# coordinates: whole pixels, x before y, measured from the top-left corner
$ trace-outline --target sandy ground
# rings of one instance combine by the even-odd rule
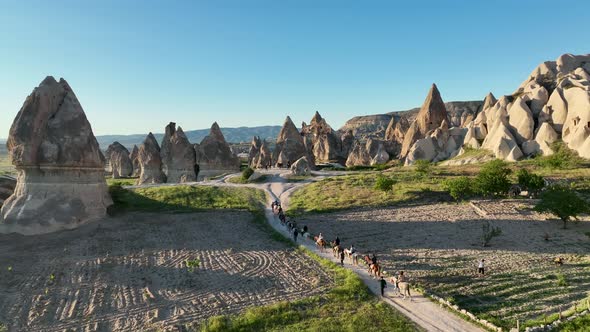
[[[189,214],[161,214],[131,213],[74,230],[38,236],[0,235],[0,320],[6,323],[11,331],[133,331],[151,328],[171,328],[179,324],[197,321],[216,315],[234,313],[249,307],[296,299],[325,292],[332,284],[329,276],[312,260],[268,238],[268,234],[250,222],[251,214],[244,212],[226,210]],[[186,267],[185,260],[200,260],[200,266],[191,272]]]

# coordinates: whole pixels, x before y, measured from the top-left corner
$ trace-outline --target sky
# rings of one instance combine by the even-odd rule
[[[309,122],[315,111],[319,111],[332,127],[338,128],[353,116],[404,110],[421,105],[432,83],[436,83],[445,101],[482,99],[491,90],[496,96],[512,93],[537,65],[565,53],[590,54],[587,32],[581,14],[587,11],[587,0],[569,0],[567,6],[544,0],[499,1],[441,0],[425,1],[329,1],[315,0],[161,1],[139,0],[54,1],[0,0],[0,138],[6,138],[13,120],[27,96],[48,75],[66,78],[83,107],[96,135],[163,132],[166,124],[172,120],[187,130],[207,128],[216,120],[222,127],[281,125],[288,114],[298,126],[303,121]]]

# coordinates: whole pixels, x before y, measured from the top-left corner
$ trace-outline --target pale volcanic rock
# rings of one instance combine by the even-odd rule
[[[195,166],[196,159],[195,154],[195,149],[188,139],[181,127],[176,128],[175,122],[170,122],[165,129],[165,134],[162,141],[160,153],[162,161],[162,170],[166,176],[168,183],[179,183],[192,182],[196,181]]]
[[[150,132],[144,141],[140,146],[138,152],[138,160],[140,168],[140,174],[137,183],[138,185],[145,184],[149,184],[166,183],[166,177],[162,170],[162,163],[160,153],[160,146],[152,133]]]
[[[112,204],[104,176],[105,161],[91,127],[77,98],[68,83],[63,79],[58,82],[49,75],[27,98],[11,126],[7,146],[10,157],[17,170],[17,182],[13,194],[2,204],[0,232],[5,233],[15,232],[25,234],[35,234],[46,233],[62,229],[70,229],[105,216],[107,208]]]
[[[372,159],[366,146],[366,143],[364,144],[357,140],[354,143],[350,153],[349,154],[347,160],[345,164],[347,167],[356,166],[365,166],[370,165]]]
[[[291,174],[298,176],[307,176],[311,175],[311,171],[309,162],[306,157],[302,157],[292,164],[290,170],[291,170]]]
[[[130,158],[130,154],[128,150],[122,145],[118,142],[113,142],[107,149],[105,157],[109,160],[110,168],[112,172],[112,178],[117,179],[123,177],[129,177],[133,172],[133,164]]]
[[[234,154],[226,140],[217,123],[215,122],[211,127],[209,135],[204,138],[199,145],[195,145],[196,155],[196,163],[199,169],[198,180],[223,174],[238,172],[240,168],[240,159]]]
[[[546,113],[554,128],[557,132],[561,133],[563,126],[566,121],[567,115],[567,104],[563,96],[563,88],[557,87],[551,94],[547,103],[542,113]]]
[[[342,154],[347,157],[351,151],[354,143],[355,142],[355,138],[353,134],[352,130],[348,130],[341,136]]]
[[[522,143],[533,138],[534,132],[534,122],[533,115],[523,98],[518,97],[514,102],[508,111],[510,128],[518,144]]]
[[[370,165],[377,165],[386,164],[389,160],[390,156],[387,152],[384,146],[384,144],[379,144],[378,148],[374,156],[372,157]]]
[[[259,155],[262,142],[260,138],[261,137],[254,136],[251,142],[248,154],[248,164],[251,168],[255,168],[257,163],[256,157]]]
[[[490,131],[483,142],[481,148],[489,150],[493,152],[496,158],[501,159],[505,159],[511,152],[515,146],[518,147],[515,139],[508,127],[505,120],[501,120],[496,122],[494,127]],[[512,155],[519,155],[516,151]]]
[[[134,145],[129,157],[132,163],[133,168],[132,177],[138,177],[140,173],[140,166],[138,157],[139,155],[139,150],[137,146],[138,145]]]
[[[410,126],[405,135],[401,150],[400,156],[405,157],[414,143],[420,138],[424,138],[427,133],[431,130],[438,128],[444,120],[447,120],[447,113],[445,105],[435,84],[433,84],[415,120]]]
[[[301,134],[297,129],[289,116],[287,116],[279,134],[277,140],[273,154],[273,159],[276,163],[276,167],[284,167],[290,165],[302,157],[309,157],[307,158],[313,168],[313,161],[306,148],[304,140]]]
[[[301,134],[303,135],[305,144],[307,151],[311,151],[313,153],[314,161],[323,163],[334,162],[343,162],[346,158],[346,154],[343,150],[342,145],[342,141],[338,133],[331,128],[331,127],[321,115],[316,111],[309,125],[304,124],[303,122]]]
[[[405,165],[410,165],[414,164],[416,160],[425,160],[435,162],[442,161],[458,154],[463,144],[464,139],[468,130],[464,128],[449,128],[446,120],[443,120],[440,126],[434,130],[428,133],[427,137],[419,140],[413,145],[406,157]]]
[[[388,154],[397,158],[400,154],[405,135],[410,126],[407,120],[404,116],[400,116],[398,120],[393,116],[386,130],[385,135],[385,141],[388,142],[387,150]]]
[[[270,168],[272,165],[272,153],[266,140],[263,140],[260,149],[258,156],[257,154],[256,163],[256,168]]]

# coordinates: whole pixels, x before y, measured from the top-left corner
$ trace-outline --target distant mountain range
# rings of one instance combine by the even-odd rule
[[[281,126],[260,126],[256,127],[220,128],[227,142],[232,143],[241,143],[250,142],[253,136],[260,136],[261,139],[265,139],[269,141],[274,141],[278,135],[281,128]],[[116,141],[130,149],[135,145],[141,145],[147,134],[147,133],[143,134],[123,135],[100,135],[96,137],[101,149],[105,150],[109,145]],[[199,129],[201,130],[184,131],[191,143],[200,143],[205,136],[209,134],[210,129]],[[164,133],[154,133],[155,138],[161,143]]]

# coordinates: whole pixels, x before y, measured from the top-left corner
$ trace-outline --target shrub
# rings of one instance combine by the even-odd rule
[[[511,185],[508,176],[511,172],[507,165],[503,160],[496,159],[487,163],[482,167],[480,172],[477,176],[476,181],[477,191],[486,196],[491,195],[498,196],[502,196],[506,194],[510,188]]]
[[[569,149],[562,141],[559,141],[552,143],[551,148],[554,152],[551,156],[538,156],[536,159],[538,166],[547,168],[556,169],[565,169],[574,168],[578,166],[580,162],[580,158],[575,151]]]
[[[549,212],[560,218],[563,222],[563,228],[565,229],[569,220],[576,217],[581,214],[590,212],[588,205],[576,192],[565,186],[560,185],[556,185],[551,187],[540,195],[541,200],[537,204],[534,209],[536,212]]]
[[[474,192],[473,184],[473,180],[467,177],[463,176],[462,177],[451,179],[445,182],[445,189],[448,190],[451,197],[456,200],[463,200],[472,196],[473,196]]]
[[[242,178],[247,181],[254,172],[254,170],[252,168],[248,167],[242,171]]]
[[[385,191],[391,191],[394,184],[395,184],[395,180],[391,177],[387,177],[381,174],[379,174],[376,179],[374,188],[378,190]]]
[[[482,246],[487,247],[492,238],[500,235],[502,232],[500,227],[495,227],[491,226],[489,222],[487,220],[482,226]]]
[[[415,171],[422,176],[424,176],[428,175],[431,171],[431,162],[427,160],[416,160],[414,164],[415,168]]]
[[[517,172],[517,177],[519,185],[524,189],[528,191],[530,195],[536,196],[539,191],[544,187],[544,180],[542,176],[529,172],[525,169],[519,169]]]

